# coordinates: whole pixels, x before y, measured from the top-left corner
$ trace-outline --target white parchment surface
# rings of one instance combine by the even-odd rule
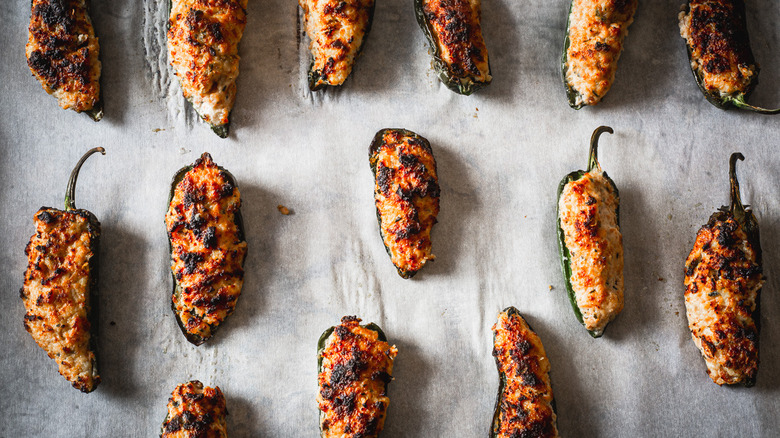
[[[540,335],[550,358],[560,433],[568,437],[775,437],[780,433],[780,249],[780,117],[718,110],[704,100],[693,80],[676,22],[680,0],[642,1],[627,39],[614,86],[600,106],[574,111],[567,105],[558,67],[569,1],[483,0],[483,24],[494,81],[470,98],[454,94],[438,82],[410,0],[378,0],[372,32],[350,79],[342,88],[312,95],[305,88],[307,41],[301,38],[297,5],[293,0],[250,0],[230,139],[221,140],[197,119],[168,69],[165,51],[166,3],[152,0],[92,0],[92,13],[102,50],[105,117],[100,123],[59,107],[31,75],[24,56],[30,1],[0,1],[0,309],[0,437],[146,437],[158,434],[174,386],[191,378],[221,387],[227,397],[230,437],[317,437],[316,342],[321,332],[347,314],[378,323],[399,350],[384,437],[487,437],[498,384],[490,329],[500,309],[516,305]],[[744,200],[753,206],[760,222],[767,281],[762,296],[761,366],[755,388],[726,388],[712,384],[687,328],[683,294],[683,265],[698,229],[715,209],[728,202],[728,157],[737,150],[747,157],[738,166]],[[83,151],[103,145],[108,154],[91,158],[81,170],[76,205],[91,210],[103,225],[99,310],[99,365],[103,381],[94,394],[75,391],[22,327],[24,308],[18,294],[26,264],[24,248],[33,232],[33,215],[41,205],[62,207],[67,176]],[[197,348],[182,337],[169,306],[171,285],[164,217],[171,176],[205,151],[236,176],[241,190],[249,249],[243,293],[235,311],[212,340]],[[589,136],[598,125],[612,125],[616,134],[601,136],[600,163],[619,186],[625,253],[625,309],[600,339],[592,339],[575,319],[565,292],[556,248],[555,207],[557,184],[566,173],[586,166]],[[399,278],[379,240],[367,148],[376,131],[388,127],[408,128],[431,140],[441,183],[441,212],[432,236],[435,260],[410,281]],[[763,72],[751,104],[780,106],[780,3],[770,0],[747,2],[752,45]],[[279,203],[294,211],[287,217],[277,212]]]

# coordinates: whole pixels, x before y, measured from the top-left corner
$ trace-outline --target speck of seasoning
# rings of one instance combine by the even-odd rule
[[[160,128],[159,128],[152,129],[152,132],[156,133],[158,132],[166,130],[161,128]]]
[[[291,213],[291,211],[286,207],[280,204],[280,205],[277,206],[277,208],[281,214],[286,215],[292,214]]]
[[[115,326],[116,325],[115,321],[110,321],[110,323],[108,323],[112,326]]]
[[[553,290],[553,286],[551,285],[549,285],[549,290],[552,291]]]
[[[663,277],[659,277],[658,280],[659,282],[663,282],[664,280],[664,278]]]

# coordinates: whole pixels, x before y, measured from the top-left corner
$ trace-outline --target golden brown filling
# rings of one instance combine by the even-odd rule
[[[375,173],[375,202],[380,221],[380,229],[386,247],[393,263],[403,275],[412,274],[421,268],[427,261],[436,258],[431,253],[430,233],[439,211],[439,188],[435,161],[430,147],[424,139],[411,135],[408,131],[396,130],[384,130],[380,143],[372,145],[371,163]]]
[[[680,13],[680,31],[688,46],[692,68],[701,79],[703,87],[709,92],[719,96],[748,93],[758,71],[750,46],[745,21],[745,6],[741,0],[690,0],[689,9]]]
[[[93,109],[100,99],[100,84],[101,64],[99,60],[99,44],[89,16],[85,0],[33,0],[26,53],[29,67],[46,92],[55,96],[62,108],[79,112]]]
[[[569,45],[566,53],[565,80],[578,94],[576,104],[596,105],[609,90],[613,82],[617,68],[617,63],[623,48],[623,41],[628,31],[638,4],[637,0],[573,0],[569,21],[568,37]]]
[[[326,341],[321,355],[322,361],[318,376],[319,388],[317,399],[320,411],[321,436],[337,438],[375,438],[382,431],[389,401],[386,391],[388,383],[392,380],[393,361],[397,354],[397,349],[386,342],[379,340],[377,332],[359,325],[360,319],[353,317],[344,317],[340,325],[335,327],[331,335]]]
[[[247,247],[236,220],[241,205],[240,192],[229,178],[212,160],[208,153],[204,153],[176,186],[166,217],[166,224],[172,250],[172,270],[176,280],[176,289],[172,297],[175,310],[186,332],[207,340],[226,317],[233,312],[243,284],[243,264]]]
[[[531,437],[557,437],[556,415],[552,408],[553,395],[549,377],[550,365],[540,339],[519,314],[510,314],[506,311],[499,314],[497,323],[493,326],[494,338],[493,356],[495,357],[499,373],[505,377],[505,384],[499,398],[499,422],[493,425],[493,435],[500,438]]]
[[[168,34],[168,49],[169,61],[179,79],[184,96],[193,106],[203,120],[213,126],[219,126],[228,124],[228,116],[234,104],[236,95],[236,79],[239,73],[238,45],[246,24],[246,12],[247,0],[172,0]]]
[[[90,392],[101,382],[97,371],[95,354],[90,347],[90,322],[88,318],[90,311],[90,260],[94,255],[92,249],[94,243],[88,216],[77,211],[65,212],[51,208],[43,208],[35,214],[36,234],[32,236],[25,251],[29,261],[21,294],[26,310],[24,325],[33,338],[59,366],[59,372],[76,388],[84,392]]]
[[[225,398],[219,387],[204,387],[202,383],[196,380],[178,385],[173,392],[168,403],[168,414],[163,424],[161,438],[227,438],[226,425],[227,408]]]
[[[568,183],[561,194],[559,205],[561,227],[564,232],[566,246],[570,253],[571,276],[570,280],[586,329],[600,334],[606,326],[623,308],[623,294],[624,290],[622,237],[617,222],[618,195],[600,169],[594,169],[578,180]]]
[[[761,267],[757,262],[756,251],[749,242],[743,228],[730,216],[713,217],[700,229],[693,248],[686,261],[685,286],[685,300],[689,326],[694,341],[704,357],[710,378],[719,385],[740,383],[755,378],[758,367],[758,328],[753,317],[757,305],[759,292],[764,280]]]
[[[447,64],[450,75],[456,79],[467,79],[474,82],[489,83],[491,78],[488,62],[488,54],[481,30],[481,0],[423,0],[423,12],[431,28],[432,35],[437,44],[440,58]]]
[[[356,59],[359,54],[370,27],[370,22],[374,6],[374,0],[298,0],[304,14],[304,25],[310,41],[310,49],[313,56],[313,64],[311,68],[311,75],[315,77],[312,88],[317,89],[324,85],[336,86],[343,84],[351,72]]]

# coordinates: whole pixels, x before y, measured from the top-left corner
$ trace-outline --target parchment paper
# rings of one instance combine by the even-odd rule
[[[568,437],[777,436],[780,426],[779,303],[780,249],[779,118],[717,109],[706,102],[694,83],[676,23],[680,0],[643,1],[630,30],[614,86],[600,106],[576,111],[567,106],[558,68],[569,1],[483,1],[483,25],[494,78],[492,85],[470,97],[457,96],[438,82],[410,0],[378,0],[371,37],[344,88],[313,95],[305,89],[308,41],[302,37],[294,0],[250,0],[230,139],[222,141],[197,119],[168,69],[165,48],[166,3],[162,1],[93,0],[92,13],[102,48],[105,118],[99,123],[59,107],[30,74],[24,54],[30,10],[28,1],[0,2],[0,142],[0,282],[0,435],[4,437],[156,437],[173,387],[189,378],[220,386],[228,399],[230,437],[317,437],[316,342],[321,332],[347,314],[380,324],[398,349],[385,437],[480,437],[488,434],[498,384],[490,329],[500,309],[516,305],[540,335],[550,358],[560,433]],[[33,232],[32,216],[41,205],[62,207],[68,173],[84,151],[101,144],[108,154],[91,158],[82,169],[75,203],[94,212],[103,224],[99,338],[101,386],[88,396],[75,391],[22,327],[24,308],[18,294],[26,264],[24,248]],[[748,389],[713,385],[687,328],[683,294],[683,265],[698,229],[716,208],[728,202],[728,156],[736,150],[747,156],[738,166],[743,196],[759,216],[767,280],[762,297],[761,364],[756,387]],[[170,177],[205,151],[235,175],[241,188],[249,249],[244,289],[236,310],[212,340],[199,348],[189,344],[181,334],[169,307],[171,283],[164,220]],[[625,309],[600,339],[593,340],[574,318],[565,292],[556,248],[554,191],[565,173],[585,167],[591,130],[604,123],[616,131],[601,138],[600,161],[620,189],[625,256]],[[441,186],[441,212],[432,236],[436,260],[410,281],[398,277],[379,240],[367,148],[375,132],[386,127],[405,127],[429,139],[435,151]],[[780,105],[780,3],[770,0],[747,2],[753,51],[764,69],[751,103],[769,107]],[[289,217],[276,211],[280,203],[294,211]]]

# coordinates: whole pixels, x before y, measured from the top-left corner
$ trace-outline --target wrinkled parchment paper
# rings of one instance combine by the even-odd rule
[[[0,3],[0,112],[0,236],[0,307],[0,437],[142,437],[158,435],[174,385],[192,378],[221,387],[228,400],[230,437],[317,437],[315,350],[319,334],[347,314],[380,324],[399,350],[384,437],[480,437],[488,434],[498,384],[490,329],[500,309],[516,305],[541,336],[551,362],[560,433],[568,437],[776,436],[780,427],[779,309],[780,239],[780,118],[717,109],[705,101],[693,81],[676,21],[680,0],[643,1],[628,35],[614,86],[601,105],[574,112],[566,103],[559,67],[568,1],[483,1],[483,25],[495,81],[469,98],[454,94],[437,82],[410,0],[379,0],[366,48],[344,88],[312,95],[304,88],[309,44],[301,35],[297,6],[293,0],[250,0],[230,139],[222,141],[200,122],[183,99],[165,58],[165,1],[92,0],[92,12],[102,49],[105,117],[100,123],[59,107],[30,74],[25,62],[29,1]],[[84,151],[100,144],[108,154],[91,158],[82,169],[75,203],[94,212],[103,224],[99,310],[100,388],[85,396],[72,388],[22,327],[23,305],[18,296],[26,263],[24,248],[33,231],[32,216],[41,205],[61,207],[69,171]],[[716,208],[728,202],[728,156],[736,150],[747,156],[738,166],[744,200],[753,206],[760,222],[767,281],[762,296],[761,364],[756,387],[748,389],[713,385],[687,328],[683,295],[683,265],[697,230]],[[244,289],[236,310],[212,340],[200,347],[191,346],[180,333],[169,307],[171,283],[164,220],[170,177],[205,151],[235,175],[241,188],[249,249]],[[555,191],[562,176],[586,166],[589,134],[604,123],[616,131],[601,138],[600,161],[620,189],[625,255],[625,309],[600,340],[593,340],[576,321],[566,296],[555,243]],[[442,190],[439,223],[433,230],[434,261],[410,281],[399,278],[380,243],[374,207],[367,148],[376,130],[402,126],[428,138],[434,148]],[[780,4],[771,0],[748,1],[748,20],[754,52],[763,69],[751,103],[768,107],[780,105]],[[277,212],[279,203],[293,211],[288,217]]]

